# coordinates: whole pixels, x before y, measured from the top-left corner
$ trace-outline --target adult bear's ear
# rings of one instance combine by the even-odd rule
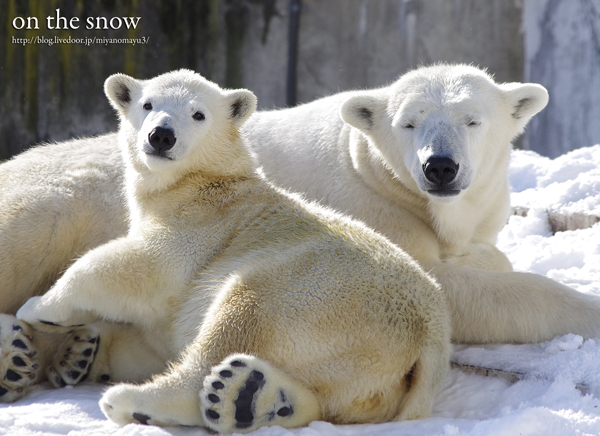
[[[226,96],[229,107],[229,114],[235,126],[238,127],[242,125],[254,112],[257,106],[257,98],[251,91],[244,89],[237,89],[239,90],[226,91]]]
[[[504,91],[510,106],[511,114],[517,125],[517,128],[519,133],[523,130],[525,126],[533,116],[545,108],[549,100],[548,92],[544,87],[538,84],[528,83],[507,83],[498,85]]]
[[[387,102],[382,97],[369,94],[360,94],[350,97],[342,103],[340,110],[340,115],[343,121],[365,133],[368,133],[375,127],[385,111]]]
[[[125,114],[131,106],[132,100],[132,94],[142,86],[142,82],[124,74],[119,74],[112,75],[106,79],[104,86],[105,93],[113,107],[119,112]]]

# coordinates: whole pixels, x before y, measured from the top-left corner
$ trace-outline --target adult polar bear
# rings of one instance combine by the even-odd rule
[[[464,65],[438,65],[410,71],[390,86],[375,90],[343,93],[288,110],[265,112],[250,120],[247,127],[266,176],[277,184],[360,219],[406,250],[434,275],[447,295],[452,315],[454,341],[472,343],[542,341],[567,332],[590,337],[600,337],[600,300],[577,292],[539,275],[513,272],[509,259],[495,247],[497,235],[508,219],[510,208],[507,174],[512,140],[521,133],[531,117],[544,108],[548,101],[547,91],[541,85],[515,83],[497,84],[480,69]]]
[[[507,169],[512,139],[522,132],[529,119],[547,104],[547,93],[541,86],[532,84],[497,84],[483,71],[466,65],[439,65],[411,71],[390,86],[375,90],[342,93],[295,108],[255,114],[246,125],[246,134],[268,177],[276,183],[359,218],[405,249],[436,277],[446,293],[453,316],[453,340],[460,342],[532,342],[571,332],[588,337],[600,335],[600,302],[538,275],[512,272],[507,258],[494,247],[495,239],[509,212]],[[32,294],[43,293],[74,256],[126,231],[124,201],[117,194],[123,172],[117,152],[116,134],[36,148],[0,166],[0,182],[4,188],[0,201],[0,284],[0,310],[14,313]]]

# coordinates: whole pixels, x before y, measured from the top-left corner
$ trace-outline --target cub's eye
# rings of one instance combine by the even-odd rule
[[[411,123],[406,123],[408,124],[404,124],[402,127],[406,129],[414,129],[414,125]]]
[[[194,119],[198,121],[201,121],[205,119],[205,115],[202,112],[198,111],[191,117]]]
[[[145,103],[143,106],[144,109],[149,111],[150,110],[154,109],[153,108],[151,103]]]
[[[473,121],[468,122],[467,126],[470,127],[475,127],[480,125],[480,122],[479,121],[471,120]]]

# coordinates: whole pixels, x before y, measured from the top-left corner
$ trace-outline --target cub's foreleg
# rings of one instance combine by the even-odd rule
[[[17,313],[17,318],[26,321],[37,329],[55,331],[58,325],[68,329],[100,319],[116,322],[130,322],[145,325],[149,319],[157,319],[164,315],[171,292],[181,284],[179,266],[171,265],[158,254],[151,254],[143,241],[124,238],[112,241],[89,252],[72,265],[45,295],[31,298]]]

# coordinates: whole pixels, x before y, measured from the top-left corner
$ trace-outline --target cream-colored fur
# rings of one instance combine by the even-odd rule
[[[117,385],[106,392],[100,403],[105,414],[120,425],[136,422],[164,425],[205,425],[221,432],[249,431],[263,425],[300,426],[318,418],[343,423],[425,418],[430,412],[435,395],[443,383],[450,351],[450,322],[444,297],[436,283],[404,252],[362,224],[272,187],[257,173],[256,164],[239,133],[239,128],[256,106],[255,96],[247,90],[225,91],[190,71],[180,70],[143,82],[123,75],[110,76],[105,85],[107,95],[121,116],[119,137],[126,163],[125,180],[130,221],[128,234],[83,254],[44,296],[31,298],[16,315],[39,330],[71,329],[95,321],[126,323],[122,335],[102,332],[92,376],[105,372],[112,380],[150,377],[163,360],[174,362],[167,372],[142,385]],[[129,353],[123,343],[136,340],[139,345]]]
[[[42,294],[50,287],[75,258],[89,250],[127,231],[124,197],[120,195],[123,182],[124,166],[116,142],[106,141],[104,137],[82,139],[36,147],[0,165],[0,248],[0,313],[14,313],[29,297]]]

